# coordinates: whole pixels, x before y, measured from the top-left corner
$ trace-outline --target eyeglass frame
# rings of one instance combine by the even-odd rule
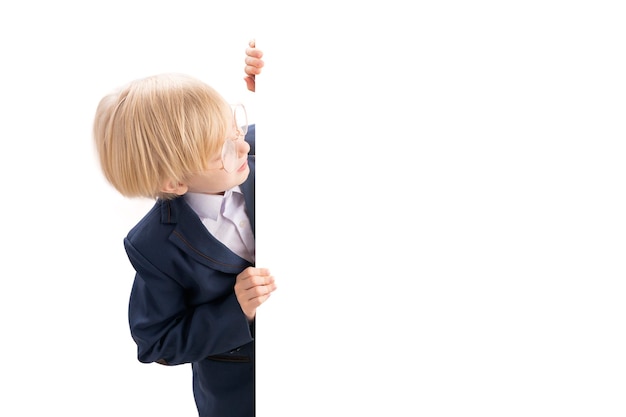
[[[236,142],[240,139],[244,139],[247,133],[249,124],[248,123],[247,114],[245,106],[241,103],[230,104],[233,114],[233,123],[232,127],[234,128],[236,136],[227,138],[222,146],[221,157],[223,168],[226,172],[230,173],[236,171],[238,159],[237,145]],[[237,121],[237,112],[239,108],[245,124],[238,126]]]

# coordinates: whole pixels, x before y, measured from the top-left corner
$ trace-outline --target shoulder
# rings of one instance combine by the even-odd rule
[[[129,232],[126,239],[134,245],[153,245],[162,240],[167,238],[180,220],[186,218],[185,208],[190,209],[182,197],[170,200],[157,200],[151,209],[144,216]]]
[[[177,231],[193,230],[200,229],[201,222],[182,197],[171,200],[157,200],[152,208],[129,232],[123,241],[125,251],[136,270],[166,271],[173,267],[180,258],[180,247],[172,237]],[[199,226],[194,223],[194,215],[196,221],[199,222]],[[185,212],[186,207],[189,213]]]

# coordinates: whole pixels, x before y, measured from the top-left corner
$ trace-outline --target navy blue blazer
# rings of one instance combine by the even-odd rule
[[[209,233],[199,218],[183,198],[170,200],[158,200],[152,208],[128,234],[124,241],[125,250],[136,272],[129,303],[129,323],[132,336],[137,345],[139,361],[146,363],[156,362],[165,365],[192,364],[194,395],[200,416],[231,416],[252,417],[254,413],[254,329],[243,313],[234,293],[235,276],[252,264],[231,251]],[[254,232],[255,160],[254,152],[255,126],[251,124],[246,139],[252,147],[248,159],[251,174],[241,186],[249,219]]]

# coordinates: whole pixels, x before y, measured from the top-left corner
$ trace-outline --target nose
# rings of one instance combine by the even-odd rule
[[[250,146],[243,138],[241,139],[236,141],[237,151],[238,158],[244,156],[248,154],[250,150]]]

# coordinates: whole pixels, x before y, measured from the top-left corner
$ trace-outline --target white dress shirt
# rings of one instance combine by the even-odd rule
[[[224,195],[214,195],[198,193],[188,193],[184,195],[185,200],[200,218],[203,224],[212,235],[232,251],[238,255],[254,264],[255,260],[255,246],[254,237],[249,220],[246,213],[244,197],[239,186],[237,186],[229,190],[225,191]]]

